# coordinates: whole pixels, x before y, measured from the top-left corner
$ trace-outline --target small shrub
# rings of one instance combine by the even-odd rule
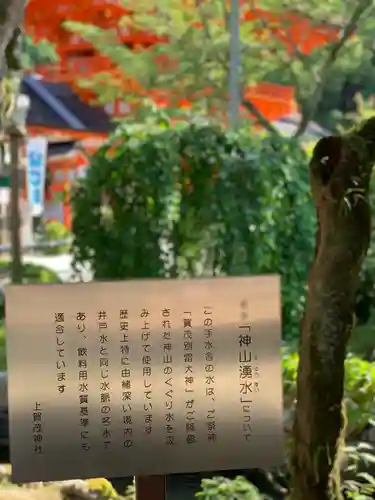
[[[222,477],[218,477],[211,479],[204,479],[201,484],[202,490],[196,494],[196,497],[206,500],[263,500],[264,498],[256,487],[243,477],[239,476],[232,480]]]
[[[60,283],[61,281],[56,273],[50,269],[43,266],[30,263],[23,263],[23,283]],[[10,273],[11,269],[11,262],[6,260],[0,260],[0,273],[3,274]]]
[[[71,238],[71,233],[67,227],[63,224],[57,221],[50,221],[45,223],[42,227],[41,233],[39,239],[42,242],[52,242],[68,240]],[[42,253],[45,255],[59,255],[68,253],[71,245],[63,245],[58,247],[48,248],[43,248]]]
[[[285,335],[296,338],[299,334],[299,322],[303,308],[308,267],[313,251],[315,214],[311,200],[307,170],[308,158],[297,142],[265,138],[261,140],[249,131],[231,135],[218,127],[190,125],[176,129],[164,128],[157,131],[120,126],[107,143],[96,152],[86,177],[80,181],[72,193],[73,221],[72,225],[73,237],[72,251],[76,264],[89,264],[97,280],[164,277],[191,277],[221,275],[248,275],[277,273],[282,276],[283,322]]]
[[[367,443],[358,442],[358,444],[344,447],[346,462],[343,472],[344,479],[341,488],[346,498],[356,500],[370,500],[374,498],[375,490],[375,479],[369,471],[374,470],[375,460],[374,450],[372,446]]]
[[[356,500],[370,500],[374,498],[375,488],[375,479],[369,471],[375,464],[375,457],[373,448],[366,443],[361,443],[351,446],[344,446],[342,450],[343,461],[337,476],[337,498]],[[196,494],[196,497],[206,500],[270,500],[273,496],[269,496],[260,490],[246,479],[244,477],[238,476],[233,480],[223,477],[217,477],[210,479],[204,479],[201,484],[201,491]],[[281,487],[283,497],[288,498],[288,491],[283,488],[286,484]]]

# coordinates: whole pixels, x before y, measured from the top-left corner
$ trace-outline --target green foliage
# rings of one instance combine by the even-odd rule
[[[216,477],[212,479],[204,479],[201,485],[202,489],[195,496],[204,500],[261,500],[264,498],[255,486],[239,475],[233,481],[224,477]]]
[[[35,44],[30,36],[24,34],[23,40],[22,63],[24,68],[29,70],[31,69],[35,69],[38,64],[55,63],[59,62],[59,57],[55,49],[54,45],[47,41],[48,40],[43,40]]]
[[[367,470],[375,464],[375,457],[373,448],[369,445],[365,443],[358,443],[357,445],[345,446],[344,450],[345,458],[345,463],[342,468],[343,481],[340,481],[341,487],[341,491],[346,499],[359,500],[371,500],[375,491],[375,479]],[[271,498],[263,494],[251,483],[243,477],[239,476],[232,480],[222,477],[215,477],[211,479],[203,479],[201,486],[201,491],[196,494],[196,497],[205,500],[265,500]]]
[[[349,354],[346,359],[345,364],[345,393],[344,395],[348,420],[348,434],[358,437],[364,429],[372,420],[375,413],[375,367],[372,362],[365,361],[360,358]],[[284,404],[289,407],[296,398],[296,386],[298,363],[298,354],[285,351],[283,358]]]
[[[346,377],[345,384],[346,405],[349,423],[349,429],[363,429],[373,417],[375,409],[375,366],[370,362],[365,361],[357,357],[349,355],[345,362]]]
[[[281,273],[282,287],[285,331],[291,336],[297,336],[304,299],[306,277],[313,246],[314,214],[310,199],[306,165],[308,160],[298,144],[277,139],[260,139],[249,133],[238,135],[226,134],[219,128],[195,124],[174,129],[166,127],[147,133],[141,127],[121,127],[93,157],[91,167],[87,175],[72,193],[73,219],[73,252],[76,263],[89,263],[97,279],[116,279],[150,277],[174,277]]]
[[[375,477],[367,471],[374,471],[375,459],[374,448],[367,443],[361,443],[344,447],[347,461],[347,464],[345,468],[346,478],[343,484],[342,489],[345,494],[345,498],[356,500],[370,500],[374,498],[375,488]]]
[[[61,281],[55,272],[43,266],[33,264],[29,263],[25,263],[23,266],[23,284],[34,283],[60,283]],[[2,275],[8,272],[10,273],[10,268],[11,264],[10,261],[2,260],[0,263],[0,272]]]
[[[65,241],[71,239],[71,233],[69,229],[63,224],[57,221],[49,221],[44,224],[41,230],[41,233],[38,239],[43,242],[48,242]],[[43,255],[59,255],[69,253],[70,245],[62,245],[62,246],[50,248],[43,248]]]

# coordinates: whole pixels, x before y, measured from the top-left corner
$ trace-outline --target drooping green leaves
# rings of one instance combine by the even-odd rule
[[[74,216],[73,227],[74,238],[73,251],[77,262],[89,262],[93,268],[96,279],[114,279],[144,277],[176,277],[226,274],[231,275],[278,273],[282,275],[285,333],[290,336],[298,335],[300,317],[304,299],[304,288],[313,247],[314,213],[310,198],[307,177],[307,158],[297,143],[275,139],[262,139],[243,134],[237,135],[224,133],[220,128],[207,125],[192,125],[171,129],[165,123],[165,128],[146,130],[138,126],[121,127],[94,156],[87,176],[72,194]]]

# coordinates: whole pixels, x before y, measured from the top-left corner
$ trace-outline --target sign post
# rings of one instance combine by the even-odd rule
[[[165,498],[165,474],[271,467],[283,463],[283,425],[280,305],[280,286],[278,276],[228,277],[188,280],[151,280],[40,285],[8,285],[5,290],[7,309],[6,322],[11,459],[14,482],[48,481],[78,478],[135,476],[139,500],[146,490],[157,500]]]
[[[27,144],[26,148],[27,152],[27,180],[28,198],[34,218],[42,214],[44,207],[45,185],[46,169],[47,157],[48,141],[43,137],[32,137],[27,140]]]
[[[164,475],[160,475],[158,476],[151,476],[135,477],[135,486],[136,500],[150,500],[148,499],[157,500],[166,500],[166,479]]]

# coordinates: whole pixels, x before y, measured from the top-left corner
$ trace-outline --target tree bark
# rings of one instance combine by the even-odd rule
[[[23,23],[26,0],[0,0],[0,74],[5,72],[7,68],[6,65],[6,57],[5,55],[7,47],[12,40],[16,29],[20,27]]]
[[[310,182],[318,220],[315,257],[310,272],[305,313],[302,320],[299,353],[300,358],[297,385],[297,403],[293,434],[293,444],[291,464],[291,487],[290,500],[330,500],[340,498],[335,479],[335,466],[340,443],[340,436],[343,423],[342,406],[346,347],[353,325],[355,296],[360,268],[369,246],[371,229],[371,213],[369,205],[369,183],[375,155],[375,117],[363,124],[360,129],[344,136],[323,138],[316,145],[310,165]]]

